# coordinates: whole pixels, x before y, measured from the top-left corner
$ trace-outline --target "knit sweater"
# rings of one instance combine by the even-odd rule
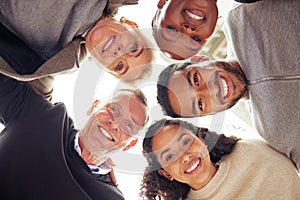
[[[188,199],[195,200],[203,199],[216,200],[275,200],[295,200],[300,199],[300,179],[296,171],[295,165],[287,157],[270,147],[263,140],[243,140],[238,141],[232,152],[228,155],[222,158],[217,172],[210,182],[201,189],[196,191],[191,189],[188,196]]]
[[[248,81],[248,86],[251,112],[253,123],[258,132],[272,147],[285,154],[292,159],[300,170],[300,95],[299,91],[300,85],[300,65],[299,67],[300,56],[299,52],[300,46],[300,25],[299,21],[300,17],[300,0],[263,0],[255,3],[247,4],[237,4],[229,13],[224,28],[225,33],[228,43],[228,60],[234,60],[239,63]]]

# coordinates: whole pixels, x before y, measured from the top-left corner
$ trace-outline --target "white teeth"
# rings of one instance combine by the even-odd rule
[[[204,18],[205,17],[201,17],[192,13],[190,13],[190,12],[186,10],[186,14],[190,17],[197,20],[203,20]]]
[[[196,169],[196,168],[199,164],[200,160],[198,159],[190,168],[185,171],[188,173],[189,173],[194,170]]]
[[[104,129],[101,127],[99,127],[100,131],[104,134],[102,135],[105,135],[108,139],[113,140],[113,139],[109,133]]]
[[[226,82],[222,77],[221,80],[223,86],[224,94],[224,98],[227,96],[228,92],[228,86]]]
[[[101,51],[106,51],[111,45],[113,41],[115,38],[116,37],[112,37],[106,44],[103,48],[104,49]]]

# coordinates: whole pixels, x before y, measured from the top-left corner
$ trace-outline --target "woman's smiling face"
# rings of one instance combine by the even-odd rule
[[[185,183],[189,185],[194,189],[198,189],[204,186],[211,180],[214,175],[216,171],[216,167],[211,163],[209,153],[207,148],[203,141],[196,137],[190,130],[180,126],[176,125],[167,125],[157,132],[153,138],[152,143],[152,149],[158,161],[163,168],[164,173],[168,174],[174,179],[180,182]]]
[[[90,30],[85,37],[86,43],[87,48],[91,54],[95,59],[100,66],[106,68],[110,73],[114,74],[117,78],[122,78],[129,81],[138,79],[142,74],[144,70],[140,70],[141,66],[149,65],[153,58],[152,51],[145,37],[137,30],[112,18],[103,18],[96,23],[94,27]]]

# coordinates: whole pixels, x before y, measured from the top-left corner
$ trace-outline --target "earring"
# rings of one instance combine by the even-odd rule
[[[97,108],[97,105],[101,102],[99,100],[95,100],[90,108],[87,112],[88,117],[93,111],[96,106]]]
[[[166,1],[167,0],[159,0],[158,4],[157,5],[158,8],[160,9],[165,5]]]
[[[135,140],[130,141],[130,143],[123,148],[123,151],[125,151],[134,146],[138,141],[138,139],[133,139]]]
[[[126,24],[134,28],[138,28],[138,27],[137,23],[134,22],[127,19],[123,16],[120,18],[120,22],[124,24]]]

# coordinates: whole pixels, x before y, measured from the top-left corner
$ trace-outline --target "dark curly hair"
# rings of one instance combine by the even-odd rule
[[[181,116],[174,112],[170,104],[168,94],[169,89],[168,88],[170,77],[177,71],[179,71],[183,69],[192,64],[191,62],[184,62],[180,63],[176,63],[172,64],[167,67],[160,73],[157,84],[157,102],[159,103],[162,108],[163,113],[166,115],[176,118]]]
[[[185,199],[190,189],[190,186],[184,183],[179,182],[175,180],[171,181],[162,176],[158,174],[158,170],[162,168],[155,156],[152,152],[152,140],[154,135],[161,129],[166,126],[174,125],[183,127],[189,129],[193,133],[199,137],[203,138],[205,142],[208,147],[209,152],[211,161],[216,164],[218,162],[219,162],[223,155],[229,154],[233,149],[234,146],[239,139],[234,136],[227,137],[223,134],[217,134],[216,132],[212,132],[205,128],[196,127],[192,124],[188,122],[176,119],[169,120],[167,119],[161,119],[150,126],[147,131],[145,137],[143,141],[143,154],[146,158],[148,162],[148,165],[145,170],[141,185],[141,190],[140,195],[145,199],[158,200],[180,200]]]

